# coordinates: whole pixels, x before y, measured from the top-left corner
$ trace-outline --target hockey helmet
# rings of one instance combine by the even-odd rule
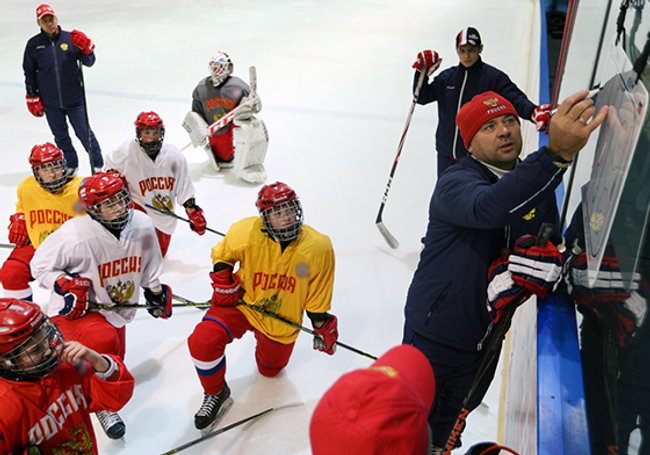
[[[48,375],[55,371],[60,363],[64,344],[64,339],[56,325],[43,313],[38,305],[30,302],[8,298],[0,298],[0,376],[8,380],[21,381],[35,381]]]
[[[213,55],[209,63],[209,68],[212,80],[215,87],[221,85],[225,81],[232,71],[234,66],[230,58],[226,53],[221,51],[217,51],[217,53]]]
[[[47,142],[41,145],[35,145],[32,149],[29,158],[29,162],[32,167],[33,174],[38,183],[46,190],[52,193],[56,193],[64,187],[68,180],[67,175],[67,163],[62,151],[51,143]]]
[[[264,186],[258,194],[256,205],[264,224],[266,230],[275,241],[291,241],[298,237],[303,223],[303,210],[299,199],[294,190],[280,181]]]
[[[151,111],[149,112],[141,112],[136,119],[135,123],[136,137],[138,142],[142,150],[154,160],[162,147],[165,132],[164,123],[157,113]],[[143,131],[151,131],[153,130],[158,134],[158,138],[147,142],[143,141],[142,135]]]
[[[79,188],[79,197],[89,216],[106,227],[114,230],[121,231],[124,229],[132,217],[134,208],[130,193],[125,180],[120,173],[114,170],[110,170],[106,172],[98,172],[91,176],[83,180]]]

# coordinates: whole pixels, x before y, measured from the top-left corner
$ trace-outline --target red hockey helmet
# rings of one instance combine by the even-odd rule
[[[157,113],[151,111],[149,112],[141,112],[134,123],[136,128],[136,137],[141,148],[146,154],[155,159],[156,156],[162,147],[165,132],[164,123]],[[158,133],[158,138],[152,141],[144,142],[142,136],[142,132],[151,129]]]
[[[67,182],[67,163],[62,151],[51,143],[47,142],[41,145],[36,145],[32,148],[29,159],[32,170],[36,180],[44,189],[52,193],[56,193],[64,187]]]
[[[132,217],[133,211],[133,204],[128,187],[120,173],[114,170],[106,172],[98,172],[91,176],[83,180],[79,188],[79,197],[87,212],[91,217],[106,227],[120,231],[124,229]]]
[[[16,381],[25,380],[37,380],[50,374],[56,370],[60,362],[64,344],[63,337],[56,326],[41,310],[39,306],[31,302],[7,298],[0,298],[0,374],[3,378]]]
[[[303,223],[303,213],[300,201],[294,190],[280,181],[264,186],[258,194],[256,205],[262,218],[265,228],[271,237],[276,241],[291,241],[298,237]]]
[[[229,56],[225,52],[217,51],[218,52],[211,57],[209,64],[209,68],[212,81],[215,87],[219,86],[225,81],[232,71],[233,67],[233,64]]]

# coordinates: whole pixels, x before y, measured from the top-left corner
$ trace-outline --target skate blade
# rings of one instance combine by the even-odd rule
[[[223,404],[220,409],[218,414],[213,422],[207,427],[201,430],[201,435],[204,436],[214,431],[223,418],[227,412],[232,406],[234,402],[233,398],[229,397]]]

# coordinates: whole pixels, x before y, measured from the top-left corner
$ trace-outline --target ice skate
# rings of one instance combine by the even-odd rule
[[[98,411],[96,415],[103,429],[107,436],[111,439],[119,439],[124,437],[126,428],[125,429],[125,424],[121,418],[117,413],[109,411]]]
[[[225,382],[224,386],[219,394],[215,395],[210,395],[204,392],[204,400],[199,410],[195,415],[194,424],[196,429],[201,430],[202,436],[210,433],[219,423],[225,414],[233,404],[233,400],[230,396],[230,390]]]

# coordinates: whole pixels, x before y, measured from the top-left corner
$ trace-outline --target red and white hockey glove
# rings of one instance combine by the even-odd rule
[[[440,67],[442,60],[436,51],[426,50],[418,53],[417,58],[412,67],[413,68],[420,72],[422,71],[423,67],[427,68],[426,76],[429,77]]]
[[[22,213],[17,213],[10,216],[10,221],[8,237],[9,241],[19,247],[23,247],[29,243],[29,239],[28,234],[26,227],[25,215]]]
[[[31,96],[28,94],[26,94],[26,101],[29,112],[36,117],[42,117],[44,114],[44,109],[43,105],[39,96]]]
[[[210,272],[210,277],[212,280],[213,294],[211,301],[214,305],[221,306],[236,306],[244,293],[240,287],[240,280],[237,274],[232,273],[232,268],[226,268],[216,272]]]
[[[508,270],[510,253],[501,256],[492,262],[488,274],[487,303],[487,309],[492,320],[496,323],[501,319],[503,312],[508,305],[519,305],[526,301],[533,293],[521,286],[516,284],[512,277],[512,273]]]
[[[551,117],[551,104],[541,104],[534,110],[532,114],[531,119],[535,124],[538,132],[545,131],[547,132],[548,127],[550,123]]]
[[[58,294],[64,297],[64,307],[59,311],[59,315],[64,316],[67,320],[72,320],[80,318],[86,315],[88,308],[88,292],[92,284],[90,279],[82,277],[71,277],[65,276],[58,279],[54,285],[54,291]]]
[[[319,328],[314,328],[314,330],[320,337],[314,335],[313,347],[314,349],[325,353],[332,356],[336,351],[336,344],[338,337],[338,325],[336,316],[330,315],[329,319]]]
[[[545,247],[541,247],[535,246],[536,236],[528,235],[519,239],[516,243],[514,250],[511,254],[509,260],[509,270],[515,283],[527,289],[540,298],[546,298],[554,289],[561,277],[562,267],[562,259],[561,255],[555,246],[548,240]]]
[[[162,290],[157,293],[148,288],[144,288],[144,296],[147,304],[156,306],[158,308],[150,308],[146,310],[155,318],[167,319],[172,316],[172,291],[169,285],[163,284],[161,286]]]
[[[204,216],[203,211],[199,206],[195,205],[194,206],[185,208],[187,214],[191,222],[190,226],[191,230],[195,232],[199,235],[205,234],[207,225],[207,222]]]
[[[77,30],[71,30],[71,40],[72,44],[79,48],[82,53],[86,55],[90,55],[94,52],[95,46],[93,42],[82,32]]]

